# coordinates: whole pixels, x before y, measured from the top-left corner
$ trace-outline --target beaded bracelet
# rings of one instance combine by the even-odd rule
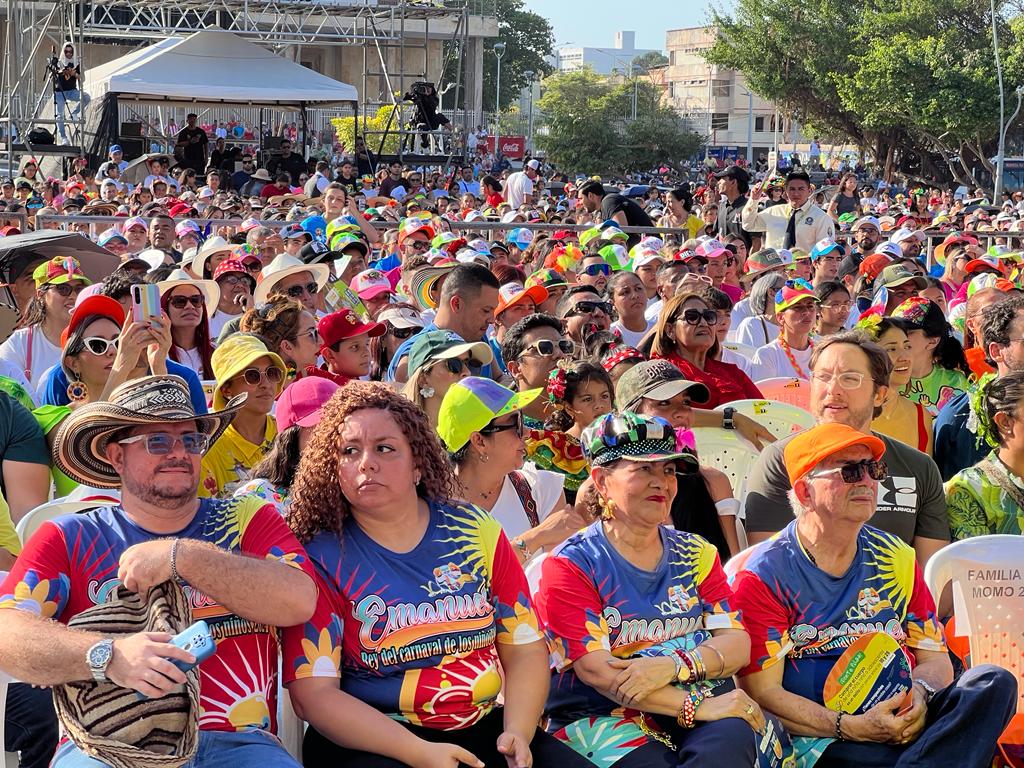
[[[841,722],[842,718],[845,713],[840,710],[837,714],[835,725],[835,738],[840,741],[845,741],[845,738],[842,732],[841,727]]]
[[[693,682],[697,682],[697,665],[692,655],[685,651],[677,651],[678,656],[686,667],[688,671],[688,677],[684,680],[680,680],[681,683]]]

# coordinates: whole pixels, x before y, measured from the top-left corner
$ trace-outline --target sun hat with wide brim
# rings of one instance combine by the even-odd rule
[[[523,409],[537,398],[544,390],[537,388],[516,392],[488,378],[471,376],[457,382],[450,387],[444,397],[439,410],[437,432],[449,452],[455,453],[468,442],[472,434],[485,428],[492,420]]]
[[[209,259],[213,254],[223,252],[232,252],[237,246],[229,242],[222,237],[218,236],[214,236],[207,239],[196,253],[192,261],[191,270],[199,277],[203,276],[206,264]]]
[[[253,297],[256,305],[261,305],[267,303],[272,289],[282,280],[290,276],[304,272],[308,272],[316,283],[319,291],[324,289],[330,277],[330,266],[320,263],[308,264],[296,257],[282,252],[262,270],[262,279],[257,286]]]
[[[275,397],[281,394],[284,387],[287,371],[287,367],[281,357],[269,349],[261,339],[254,335],[243,333],[237,333],[230,336],[214,350],[211,361],[216,383],[212,400],[214,409],[226,408],[227,400],[223,393],[223,387],[257,360],[263,357],[270,358],[272,365],[281,369],[283,375],[276,386]]]
[[[176,375],[138,377],[115,388],[107,400],[86,405],[74,410],[58,427],[51,450],[52,461],[61,471],[80,483],[98,488],[116,488],[121,486],[121,478],[106,458],[105,451],[111,437],[120,431],[134,427],[195,421],[199,432],[209,435],[211,444],[224,432],[245,400],[246,394],[235,397],[221,409],[204,415],[195,414],[187,384]]]
[[[413,273],[410,282],[410,289],[413,298],[421,310],[436,309],[437,305],[430,295],[435,284],[459,265],[455,260],[449,263],[424,266]]]
[[[581,432],[580,443],[584,456],[592,467],[603,466],[622,459],[637,462],[656,462],[691,458],[690,452],[678,450],[675,432],[670,423],[661,417],[646,416],[627,411],[620,413],[613,412],[600,417]]]
[[[177,269],[168,275],[168,279],[157,283],[161,297],[176,288],[184,286],[191,286],[197,289],[203,294],[208,318],[213,315],[217,308],[220,298],[220,288],[215,280],[196,279],[183,270]]]

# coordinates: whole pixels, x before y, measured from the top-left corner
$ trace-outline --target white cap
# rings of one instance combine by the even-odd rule
[[[525,164],[530,168],[534,170],[539,170],[541,166],[540,165],[539,161],[535,159],[532,159]]]

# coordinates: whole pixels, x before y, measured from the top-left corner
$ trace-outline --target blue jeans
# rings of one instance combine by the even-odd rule
[[[240,768],[244,766],[258,766],[262,768],[300,768],[300,764],[292,758],[274,736],[264,731],[253,730],[240,732],[200,731],[199,744],[196,756],[182,768]],[[106,764],[81,752],[74,744],[69,741],[59,746],[51,768],[106,768]]]
[[[65,120],[65,111],[72,121],[77,121],[82,106],[80,89],[66,91],[55,90],[55,115],[58,131],[61,139],[66,139]]]
[[[7,690],[3,748],[7,751],[20,752],[20,768],[46,768],[50,763],[59,740],[59,728],[50,689],[34,688],[26,683],[11,683]]]
[[[1015,678],[1007,670],[991,665],[982,665],[967,671],[951,685],[937,692],[929,704],[925,729],[915,742],[905,746],[862,742],[832,742],[814,768],[922,768],[926,766],[947,766],[958,768],[986,768],[991,764],[998,738],[1010,720],[1016,707],[1017,687]]]

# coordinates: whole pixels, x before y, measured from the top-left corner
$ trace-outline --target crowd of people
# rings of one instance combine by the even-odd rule
[[[66,229],[109,251],[110,270],[94,274],[95,249],[40,255],[29,233],[6,227],[0,276],[19,319],[0,346],[0,609],[0,669],[9,675],[4,736],[24,768],[107,766],[502,766],[802,766],[988,766],[1019,699],[1011,670],[960,660],[947,645],[948,600],[929,593],[922,570],[952,540],[997,533],[1020,535],[1024,519],[1024,252],[1015,249],[1024,211],[1018,193],[994,209],[941,190],[868,185],[852,174],[825,188],[799,168],[779,177],[731,164],[698,183],[620,191],[595,178],[568,178],[535,159],[493,176],[470,164],[448,172],[393,163],[361,173],[371,153],[311,165],[288,143],[268,168],[245,156],[233,174],[199,161],[193,114],[179,138],[187,165],[153,156],[148,179],[133,187],[118,181],[124,160],[116,145],[96,172],[80,164],[65,181],[43,178],[31,158],[0,184],[0,203],[39,230]],[[849,645],[881,634],[907,666],[899,693],[861,707],[836,705],[825,684]],[[733,404],[763,398],[759,381],[800,379],[815,426],[781,439]],[[701,455],[701,435],[732,431],[759,451],[742,493]],[[171,638],[202,619],[216,647],[203,661]],[[290,755],[275,736],[290,710],[305,724],[301,755]],[[14,526],[35,520],[24,542]]]

